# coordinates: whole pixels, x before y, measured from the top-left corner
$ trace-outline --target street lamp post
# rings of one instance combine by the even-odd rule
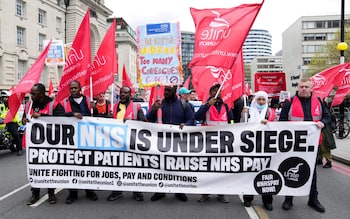
[[[340,43],[338,43],[337,48],[340,52],[340,64],[342,64],[345,62],[344,51],[347,50],[348,46],[346,42],[343,41],[345,41],[344,36],[344,16],[345,0],[341,0],[341,9],[340,36]],[[342,125],[344,122],[344,104],[345,98],[344,101],[340,104],[339,109],[340,118],[339,118]],[[339,137],[343,137],[344,127],[341,125],[339,129]]]

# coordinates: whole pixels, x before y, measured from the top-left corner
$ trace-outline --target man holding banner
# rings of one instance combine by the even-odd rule
[[[210,87],[209,94],[210,96],[206,102],[200,108],[195,114],[195,120],[202,121],[202,125],[226,125],[233,121],[233,117],[232,112],[229,108],[227,104],[222,101],[219,89],[221,84],[216,84]],[[217,199],[224,203],[229,203],[229,200],[223,195],[218,195]],[[209,194],[204,194],[196,201],[203,202],[209,199]]]
[[[330,122],[330,115],[328,109],[320,99],[314,95],[312,95],[312,81],[306,78],[302,78],[298,83],[296,95],[290,99],[286,99],[281,112],[279,121],[314,121],[319,129],[321,129]],[[317,182],[316,168],[315,167],[310,190],[308,205],[313,208],[317,211],[321,212],[325,212],[325,208],[321,204],[318,199]],[[293,203],[293,196],[286,196],[282,206],[283,210],[288,210],[292,207]]]
[[[80,119],[84,116],[91,116],[91,109],[89,101],[87,97],[82,95],[80,82],[74,80],[69,83],[70,96],[62,102],[65,109],[66,115],[67,116],[73,116],[76,118]],[[69,191],[69,195],[66,199],[65,203],[68,204],[72,204],[78,197],[78,190],[74,189],[70,189]],[[88,190],[87,188],[86,193],[86,197],[92,201],[96,201],[98,198],[96,194],[93,190]]]
[[[153,122],[157,122],[159,114],[157,113],[160,108],[162,112],[161,122],[164,124],[169,124],[178,125],[181,130],[185,125],[194,126],[194,116],[193,112],[188,104],[188,102],[186,107],[184,107],[181,102],[176,95],[177,86],[165,86],[164,93],[164,98],[162,101],[158,100],[153,104],[147,115],[148,121]],[[165,193],[156,193],[151,197],[151,201],[156,201],[165,197]],[[186,195],[182,193],[176,193],[175,196],[178,199],[182,201],[187,201],[188,199]]]
[[[30,93],[31,97],[31,101],[27,102],[23,116],[22,123],[25,125],[29,120],[26,115],[30,115],[33,118],[38,118],[42,116],[64,116],[64,111],[63,106],[59,103],[55,105],[55,103],[53,99],[45,94],[45,86],[40,83],[36,83],[31,89]],[[31,187],[32,194],[31,198],[27,201],[27,205],[31,205],[36,203],[40,198],[40,188]],[[48,199],[50,204],[54,204],[58,201],[55,196],[55,188],[48,188]]]
[[[142,109],[141,108],[140,104],[136,103],[134,103],[131,99],[131,94],[132,90],[131,88],[127,86],[123,86],[120,90],[120,101],[115,104],[113,112],[113,118],[123,120],[123,121],[127,120],[131,120],[146,121],[146,119]],[[108,196],[107,200],[109,201],[113,201],[117,199],[122,197],[122,191],[112,191],[112,193]],[[143,201],[144,199],[142,192],[133,192],[133,198],[137,201]]]

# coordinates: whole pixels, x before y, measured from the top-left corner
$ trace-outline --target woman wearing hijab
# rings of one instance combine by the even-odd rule
[[[268,96],[266,92],[263,91],[259,91],[255,93],[255,96],[250,106],[249,111],[248,123],[253,123],[262,122],[260,123],[265,124],[269,121],[274,121],[275,117],[275,113],[274,113],[273,109],[269,108],[268,105]],[[273,210],[272,201],[273,200],[272,195],[262,195],[262,199],[263,203],[265,209],[271,211]],[[254,197],[253,195],[243,195],[244,205],[244,206],[249,207],[251,206],[251,202],[253,201]]]

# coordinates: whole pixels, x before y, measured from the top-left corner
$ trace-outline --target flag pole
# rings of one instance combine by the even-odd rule
[[[231,70],[228,70],[228,71],[225,75],[224,79],[220,85],[220,86],[214,98],[216,99],[221,91],[224,84],[227,79],[228,74],[231,73]]]
[[[111,92],[111,112],[113,115],[114,105],[114,83],[113,81],[111,88],[112,89]]]
[[[157,122],[158,124],[162,124],[162,111],[159,107],[157,110]],[[156,87],[156,101],[160,100],[160,86],[159,83]]]
[[[92,77],[91,74],[89,78],[90,80],[89,84],[90,82],[90,102],[93,102],[93,92],[92,88],[93,90],[92,85]],[[91,112],[91,116],[93,116],[93,110],[92,106],[90,110]]]

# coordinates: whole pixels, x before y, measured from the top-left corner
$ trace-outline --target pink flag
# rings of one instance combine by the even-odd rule
[[[329,96],[330,93],[334,87],[335,86],[341,86],[342,81],[344,77],[345,72],[348,72],[350,67],[350,63],[346,63],[339,65],[328,68],[319,73],[314,75],[310,78],[313,84],[313,95],[315,95],[321,98],[322,99]]]
[[[52,95],[54,91],[52,79],[50,79],[50,81],[48,91],[48,96],[51,96]]]
[[[185,82],[184,82],[182,87],[184,87],[188,89],[189,89],[190,80],[190,76],[188,76]]]
[[[206,9],[201,10],[193,8],[190,9],[196,28],[195,41],[195,51],[192,60],[189,64],[189,66],[215,66],[230,69],[238,56],[238,54],[247,36],[264,1],[260,4],[243,4],[234,8],[224,9],[220,8]]]
[[[13,91],[8,100],[8,104],[9,110],[5,118],[4,123],[6,123],[11,122],[14,118],[23,100],[26,93],[29,93],[33,85],[39,82],[43,69],[45,62],[45,60],[51,44],[51,39],[50,41],[44,50],[31,67],[25,74],[17,85],[15,89]]]
[[[192,68],[192,82],[198,96],[202,101],[206,101],[209,97],[209,88],[216,84],[223,84],[221,92],[221,97],[226,104],[230,107],[232,107],[234,101],[243,95],[244,91],[244,70],[242,53],[240,50],[238,57],[235,62],[231,69],[221,67],[209,66],[206,67],[202,66],[196,66]]]
[[[92,86],[93,96],[100,94],[106,91],[110,85],[114,82],[114,67],[116,58],[115,41],[115,35],[116,23],[115,19],[106,33],[104,39],[103,39],[94,59],[94,61],[91,67]],[[90,92],[90,84],[86,84],[88,85],[84,87],[84,94],[90,96],[89,90]]]
[[[135,94],[135,90],[131,81],[126,71],[126,69],[125,65],[123,65],[122,80],[122,86],[127,86],[131,88],[131,92],[133,96]]]
[[[82,87],[85,86],[88,81],[88,77],[90,77],[91,52],[90,45],[90,9],[88,9],[85,16],[82,21],[72,45],[71,49],[69,51],[58,89],[57,95],[55,101],[59,102],[70,95],[69,85],[71,81],[75,80],[79,81]]]

